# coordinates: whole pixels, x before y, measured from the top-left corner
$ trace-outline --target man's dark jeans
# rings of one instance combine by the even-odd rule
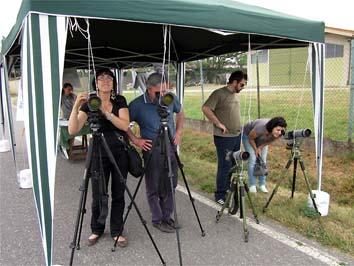
[[[230,185],[230,180],[229,169],[233,166],[233,162],[225,160],[225,156],[227,151],[238,151],[240,148],[240,142],[241,140],[240,135],[236,137],[222,137],[214,135],[214,143],[216,147],[218,162],[217,174],[216,179],[216,185],[215,200],[217,201],[221,199],[225,200],[227,191]]]

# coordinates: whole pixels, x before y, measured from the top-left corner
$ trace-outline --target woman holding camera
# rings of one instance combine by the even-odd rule
[[[244,125],[243,130],[242,141],[245,149],[250,155],[248,162],[248,177],[249,191],[253,193],[257,193],[256,182],[256,178],[254,175],[254,169],[256,162],[256,160],[259,155],[265,164],[268,151],[268,144],[281,137],[287,126],[286,120],[282,117],[275,117],[271,119],[257,119],[248,123]],[[267,193],[268,191],[266,187],[266,176],[259,176],[259,188],[261,192]]]
[[[92,190],[92,208],[91,227],[92,233],[88,239],[88,246],[95,245],[105,229],[105,219],[107,215],[108,203],[102,205],[102,184],[105,184],[106,192],[110,175],[112,176],[111,185],[111,206],[110,229],[112,238],[115,240],[119,234],[123,229],[123,216],[125,205],[124,197],[125,185],[121,181],[119,175],[110,161],[102,145],[100,145],[101,157],[98,151],[92,151],[91,165],[88,172],[91,176]],[[128,161],[126,152],[123,143],[118,140],[118,136],[122,136],[126,142],[128,140],[126,132],[130,122],[128,109],[126,99],[120,95],[116,95],[115,91],[117,87],[116,79],[111,70],[105,68],[97,71],[94,79],[92,85],[101,100],[101,105],[97,113],[99,113],[99,127],[98,132],[103,133],[109,147],[115,159],[123,178],[126,179],[128,171]],[[77,96],[70,118],[68,128],[69,134],[74,135],[79,132],[87,120],[90,120],[93,110],[90,110],[88,103],[88,93],[82,93]],[[117,244],[121,247],[127,246],[127,239],[120,235]],[[104,180],[100,180],[95,173],[100,171],[99,165],[100,161],[102,162],[103,174]]]

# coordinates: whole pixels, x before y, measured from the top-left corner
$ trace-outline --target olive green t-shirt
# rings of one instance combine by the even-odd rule
[[[241,127],[240,122],[241,118],[240,109],[240,98],[239,93],[235,93],[230,91],[227,87],[223,87],[212,92],[212,93],[204,104],[206,106],[210,108],[214,113],[221,123],[225,125],[228,130],[228,134],[222,134],[222,130],[214,125],[213,126],[213,134],[217,136],[228,137],[232,137],[240,135]]]

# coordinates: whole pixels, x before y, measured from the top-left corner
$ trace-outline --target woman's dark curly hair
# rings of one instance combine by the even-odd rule
[[[268,132],[271,133],[274,128],[278,126],[286,128],[287,126],[286,120],[282,117],[275,117],[271,119],[267,122],[266,126],[265,126]]]
[[[113,79],[113,88],[111,88],[115,91],[117,87],[117,82],[115,76],[111,70],[107,68],[101,68],[96,71],[96,75],[92,80],[92,86],[95,91],[96,89],[96,80],[99,76],[104,74],[107,75],[111,76]]]

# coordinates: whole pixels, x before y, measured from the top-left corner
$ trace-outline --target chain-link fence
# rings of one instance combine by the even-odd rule
[[[290,49],[263,50],[253,53],[251,57],[251,68],[247,71],[249,79],[247,88],[241,92],[241,113],[245,122],[260,117],[284,116],[287,120],[289,129],[298,128],[308,128],[313,129],[313,101],[310,83],[310,67],[307,63],[308,57],[308,48],[294,48]],[[326,44],[325,73],[324,136],[333,140],[348,141],[352,136],[348,136],[350,93],[350,43],[345,45]],[[226,68],[215,70],[209,68],[202,69],[204,82],[201,83],[200,69],[190,69],[187,66],[184,105],[187,117],[197,119],[205,119],[201,111],[202,104],[214,89],[224,86],[229,75],[234,69]],[[259,87],[259,94],[256,93]]]

